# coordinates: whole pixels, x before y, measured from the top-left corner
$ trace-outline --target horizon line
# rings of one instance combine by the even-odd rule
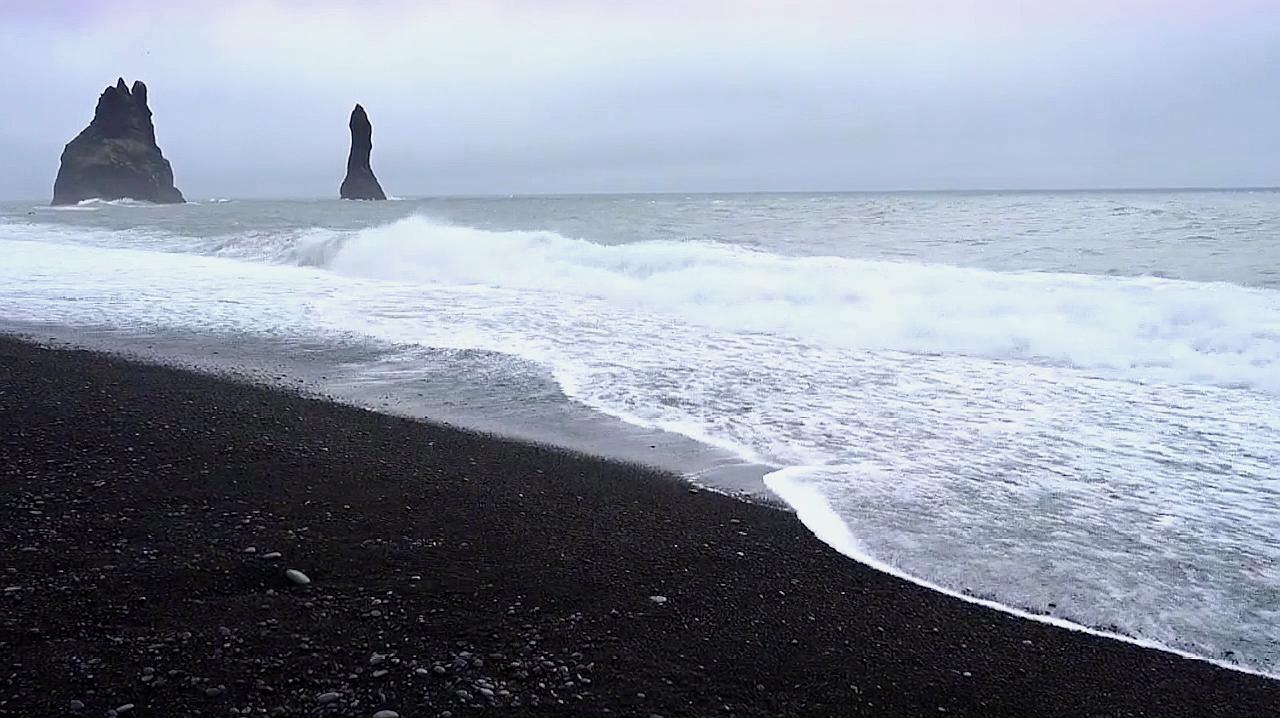
[[[599,191],[456,193],[389,195],[389,201],[440,199],[497,199],[646,196],[788,195],[806,194],[817,195],[981,194],[1000,194],[1033,193],[1040,194],[1148,192],[1280,192],[1280,184],[1274,185],[1240,185],[1130,186],[1100,187],[995,187],[949,188],[839,189],[767,189],[745,190],[681,190]],[[339,196],[296,195],[256,196],[212,195],[202,199],[228,199],[240,201],[295,201],[340,200]],[[4,202],[48,202],[49,197],[13,197],[0,200]]]

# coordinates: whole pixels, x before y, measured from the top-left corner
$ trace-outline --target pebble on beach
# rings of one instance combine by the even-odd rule
[[[311,583],[311,579],[303,573],[295,569],[288,569],[285,574],[288,580],[297,585],[304,586]]]

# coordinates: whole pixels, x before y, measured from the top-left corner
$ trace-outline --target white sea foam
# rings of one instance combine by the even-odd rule
[[[1280,665],[1280,612],[1273,593],[1280,580],[1280,405],[1277,394],[1280,292],[1222,284],[1042,273],[1007,273],[920,264],[780,256],[710,243],[645,242],[610,246],[543,232],[491,232],[412,218],[357,232],[307,228],[194,238],[152,230],[107,231],[0,224],[0,318],[282,336],[366,336],[393,342],[509,353],[547,366],[570,398],[628,421],[682,433],[761,462],[806,469],[769,479],[822,537],[872,563],[947,588],[1089,626],[1108,626],[1141,640],[1274,673]],[[821,497],[825,516],[796,496]]]
[[[1145,380],[1252,386],[1280,392],[1280,291],[1158,279],[1036,273],[1003,273],[977,269],[826,257],[785,257],[710,243],[652,242],[608,246],[547,232],[494,232],[442,224],[416,217],[361,232],[347,240],[326,263],[340,273],[380,279],[447,284],[469,284],[590,297],[646,311],[660,311],[722,330],[775,333],[831,347],[958,355],[1063,365]]]
[[[975,597],[910,574],[875,557],[858,541],[842,518],[833,510],[822,493],[798,479],[812,472],[831,472],[838,467],[790,467],[765,475],[764,480],[769,489],[795,510],[798,519],[821,540],[845,555],[880,571],[897,577],[919,586],[971,603],[1017,616],[1024,619],[1172,653],[1188,659],[1205,660],[1220,666],[1278,680],[1279,674],[1243,667],[1238,664],[1209,658],[1152,641],[1132,636],[1099,630],[1053,616],[1032,613],[993,601]]]
[[[32,209],[36,211],[75,212],[86,212],[99,211],[107,207],[132,208],[163,207],[167,205],[159,205],[149,202],[125,198],[113,200],[106,200],[98,198],[81,200],[74,204],[46,206],[38,206]]]
[[[164,206],[149,201],[130,198],[125,198],[109,200],[98,198],[91,198],[79,201],[75,206],[86,207],[104,206],[142,208]]]

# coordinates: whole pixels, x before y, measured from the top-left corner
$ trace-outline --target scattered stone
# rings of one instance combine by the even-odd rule
[[[85,705],[82,701],[78,700],[71,700],[68,706],[70,710],[74,712],[79,711],[84,709]]]
[[[660,595],[653,595],[648,598],[653,602],[660,605],[664,604],[668,602],[668,598],[664,596]]]
[[[318,695],[316,698],[317,703],[321,705],[327,705],[336,702],[341,698],[341,694],[337,692],[327,692]]]
[[[134,709],[135,705],[131,703],[127,703],[120,706],[114,709],[117,714],[121,714],[126,713]]]
[[[397,712],[390,710],[381,710],[373,714],[372,718],[399,718],[399,714]]]
[[[288,580],[297,585],[304,586],[311,583],[311,579],[303,573],[295,569],[288,569],[285,574]]]
[[[279,552],[273,552],[264,553],[261,557],[264,560],[275,560],[281,558],[282,554]]]

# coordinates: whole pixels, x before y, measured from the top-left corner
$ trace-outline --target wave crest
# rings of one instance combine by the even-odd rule
[[[816,345],[1032,362],[1118,373],[1130,379],[1246,386],[1280,392],[1280,292],[1221,283],[1202,283],[1143,277],[1125,278],[1053,273],[1015,272],[833,257],[788,257],[713,243],[659,241],[612,245],[565,237],[550,231],[495,231],[445,224],[420,216],[357,232],[338,243],[322,241],[296,259],[299,263],[324,266],[342,274],[395,281],[481,286],[592,297],[731,331],[773,333]]]

